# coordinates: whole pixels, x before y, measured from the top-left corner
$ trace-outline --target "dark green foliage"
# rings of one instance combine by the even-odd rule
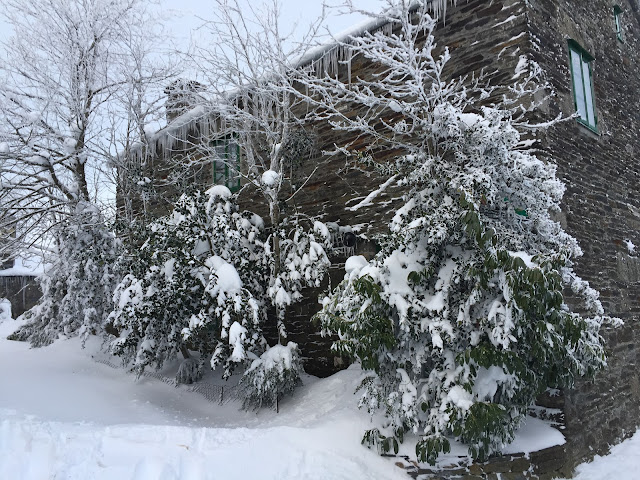
[[[181,198],[172,214],[159,220],[140,233],[147,235],[143,242],[132,239],[129,256],[123,257],[122,262],[130,265],[129,273],[118,286],[115,293],[116,307],[110,318],[113,327],[119,331],[119,337],[111,342],[110,349],[140,374],[148,365],[160,369],[165,361],[175,358],[180,353],[197,352],[197,369],[182,379],[191,379],[200,376],[205,365],[210,362],[212,366],[223,364],[227,376],[231,374],[235,365],[244,361],[247,348],[261,350],[264,344],[260,324],[264,316],[264,286],[259,284],[267,269],[260,261],[259,251],[263,248],[260,218],[239,211],[230,199],[230,192],[222,186],[207,193],[198,192]],[[236,322],[245,332],[233,340],[241,343],[240,347],[230,342],[229,331]]]
[[[299,350],[296,343],[290,342],[286,346],[278,345],[270,348],[258,359],[254,360],[242,377],[239,384],[240,390],[239,396],[242,400],[242,408],[246,410],[257,410],[265,406],[276,408],[280,399],[293,393],[296,387],[302,384],[301,376],[302,368]]]
[[[324,308],[317,316],[326,332],[339,335],[334,350],[359,361],[363,368],[376,373],[363,381],[361,405],[384,410],[388,423],[384,429],[369,430],[363,443],[390,452],[405,432],[420,431],[417,458],[434,464],[439,454],[449,450],[449,436],[468,444],[470,457],[484,460],[511,441],[529,406],[544,389],[571,386],[577,376],[592,374],[606,364],[599,329],[606,317],[594,291],[572,272],[572,261],[581,253],[575,241],[548,215],[550,210],[557,209],[563,190],[555,175],[555,168],[524,152],[513,150],[518,138],[507,113],[484,108],[482,115],[466,115],[475,121],[470,127],[454,107],[442,108],[440,145],[446,145],[447,153],[437,157],[418,151],[406,160],[403,180],[406,186],[405,205],[397,213],[381,243],[381,249],[371,261],[347,272],[345,279],[324,302]],[[571,311],[564,301],[564,288],[571,288],[584,315]],[[503,201],[506,191],[526,216]]]

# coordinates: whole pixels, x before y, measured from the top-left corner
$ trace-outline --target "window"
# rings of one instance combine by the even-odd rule
[[[573,90],[576,110],[578,114],[578,121],[594,131],[597,131],[597,122],[593,89],[593,82],[592,67],[593,57],[574,41],[570,39],[569,44],[571,75],[573,83]]]
[[[240,161],[239,146],[232,137],[228,137],[212,141],[210,150],[212,158],[213,170],[213,185],[225,185],[233,192],[237,191],[240,187]]]
[[[614,16],[615,28],[617,39],[621,42],[623,42],[622,26],[621,22],[622,10],[619,5],[615,5],[613,10],[614,12]]]

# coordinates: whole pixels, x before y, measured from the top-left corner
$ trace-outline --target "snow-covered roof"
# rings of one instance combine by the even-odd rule
[[[19,256],[14,259],[14,265],[10,268],[0,270],[0,277],[15,276],[31,276],[33,277],[41,275],[44,271],[44,265],[42,259],[29,259]]]
[[[375,16],[358,23],[333,36],[329,41],[311,49],[304,55],[294,62],[296,68],[312,65],[315,72],[319,74],[336,72],[341,62],[348,62],[351,58],[349,39],[382,30],[390,34],[393,26],[390,20],[390,12],[386,10]],[[173,119],[171,122],[148,137],[149,145],[161,149],[165,157],[176,142],[185,142],[190,131],[196,128],[202,137],[206,137],[218,130],[219,126],[215,120],[211,118],[213,114],[211,110],[199,105]],[[435,17],[445,17],[448,3],[456,4],[458,0],[426,0]],[[208,103],[212,105],[225,103],[223,98],[219,97],[216,99],[208,98]],[[416,9],[422,4],[422,0],[411,0],[410,10]],[[131,153],[135,155],[141,153],[142,143],[133,146]],[[233,96],[233,90],[225,94],[227,98]],[[198,91],[199,96],[206,92]]]
[[[384,28],[390,28],[391,24],[389,18],[391,12],[386,10],[377,15],[364,20],[344,30],[338,34],[333,36],[331,40],[310,50],[296,62],[296,66],[301,67],[317,61],[328,54],[332,50],[349,43],[350,38],[362,36],[367,33],[373,33]],[[445,16],[448,2],[456,4],[458,0],[427,0],[428,4],[427,7],[433,11],[435,17]],[[412,0],[408,10],[415,10],[423,3],[421,0]]]

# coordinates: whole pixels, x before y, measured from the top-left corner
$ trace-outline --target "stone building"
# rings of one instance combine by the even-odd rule
[[[448,45],[452,58],[448,66],[451,77],[490,71],[493,84],[509,84],[522,57],[539,64],[553,94],[536,113],[537,120],[576,116],[538,133],[535,138],[540,156],[558,165],[558,174],[567,186],[561,221],[566,230],[578,240],[585,254],[577,263],[576,272],[599,291],[607,313],[624,319],[625,327],[605,332],[610,366],[593,380],[579,382],[576,388],[546,402],[561,410],[567,444],[536,455],[527,465],[476,468],[476,478],[495,478],[495,472],[502,472],[502,478],[521,478],[532,476],[570,475],[575,465],[596,454],[606,453],[608,446],[633,433],[640,424],[640,381],[638,365],[640,350],[640,259],[634,245],[640,245],[640,172],[638,131],[640,120],[640,44],[640,1],[634,0],[457,0],[435,32],[438,45]],[[356,249],[375,251],[362,239],[384,225],[389,205],[399,192],[389,188],[376,197],[374,208],[358,209],[357,204],[382,183],[380,178],[358,169],[345,169],[344,158],[315,159],[325,162],[321,172],[310,179],[296,201],[296,208],[325,221],[351,227],[359,234]],[[318,306],[311,302],[294,314],[298,328],[290,328],[292,339],[300,343],[316,374],[327,374],[338,361],[327,352],[326,346],[309,325],[308,318]],[[156,135],[156,153],[173,156],[187,140],[197,141],[201,120],[187,113]],[[318,153],[337,140],[329,125],[313,125]],[[361,59],[353,59],[349,72],[355,77],[366,75],[371,66]],[[331,47],[313,62],[331,63]],[[217,181],[228,181],[230,177],[220,176]]]
[[[42,272],[41,266],[34,262],[28,261],[20,257],[4,259],[0,264],[0,299],[7,299],[11,304],[11,312],[12,318],[16,318],[20,315],[34,306],[38,301],[42,294],[36,277]]]
[[[11,305],[11,314],[12,318],[16,318],[23,313],[35,305],[41,296],[41,292],[36,279],[37,275],[41,272],[41,268],[33,263],[25,260],[19,256],[5,254],[4,256],[0,255],[0,299],[5,299],[9,301]],[[0,232],[0,247],[7,238],[11,238],[15,235],[15,231],[7,232]]]

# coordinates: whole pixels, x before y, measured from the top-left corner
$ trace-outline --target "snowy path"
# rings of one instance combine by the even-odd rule
[[[174,388],[153,378],[136,379],[132,374],[95,362],[91,357],[98,345],[94,342],[82,350],[77,339],[61,341],[42,349],[29,349],[25,343],[5,341],[5,336],[17,326],[15,321],[0,323],[0,479],[15,480],[112,480],[204,480],[291,479],[406,480],[407,476],[388,459],[381,458],[360,445],[361,434],[369,425],[369,417],[355,408],[354,386],[362,373],[350,370],[321,382],[310,377],[294,398],[282,403],[282,414],[267,410],[256,413],[239,411],[236,401],[220,406],[185,388]]]
[[[337,479],[407,478],[388,462],[366,453],[353,455],[353,449],[337,436],[325,430],[279,427],[264,429],[231,429],[133,425],[100,427],[90,424],[76,424],[39,421],[4,413],[0,428],[0,478],[34,480],[53,478],[80,480],[93,479],[169,480],[234,479]]]

